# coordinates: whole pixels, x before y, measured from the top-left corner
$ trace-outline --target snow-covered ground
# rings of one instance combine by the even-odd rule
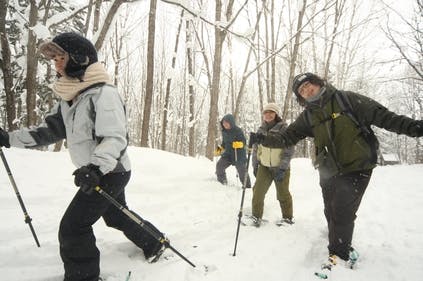
[[[215,181],[214,163],[202,158],[190,158],[155,150],[130,147],[129,151],[133,166],[133,176],[127,188],[128,205],[146,219],[150,220],[170,238],[171,245],[192,261],[197,267],[192,267],[168,250],[165,256],[171,256],[152,265],[145,261],[141,252],[118,231],[106,227],[103,221],[96,223],[94,229],[101,254],[102,275],[108,281],[124,281],[130,270],[132,281],[230,281],[317,280],[313,273],[326,258],[327,233],[317,172],[312,167],[309,159],[293,159],[290,190],[293,196],[296,225],[277,228],[272,222],[260,228],[241,227],[236,257],[232,255],[234,248],[237,220],[242,191],[233,166],[228,169],[229,186],[223,186]],[[57,153],[14,149],[4,149],[7,158],[41,244],[41,248],[36,247],[5,170],[0,166],[0,280],[15,281],[61,281],[63,272],[58,250],[57,232],[60,220],[75,191],[71,174],[74,169],[66,151]],[[332,278],[338,280],[412,281],[423,280],[423,165],[399,165],[376,168],[359,210],[355,228],[354,247],[362,254],[357,269],[333,273]],[[270,188],[265,201],[265,218],[273,222],[281,216],[274,188]],[[249,213],[251,209],[251,190],[246,190],[244,213]]]

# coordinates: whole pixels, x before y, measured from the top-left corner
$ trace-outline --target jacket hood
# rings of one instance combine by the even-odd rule
[[[227,121],[231,125],[231,129],[235,127],[236,125],[234,116],[231,114],[226,114],[221,120],[220,122],[222,130],[224,130],[223,123],[223,121]]]

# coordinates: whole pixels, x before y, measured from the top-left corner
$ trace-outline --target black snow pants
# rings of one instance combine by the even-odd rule
[[[328,234],[329,242],[328,249],[330,255],[335,254],[344,260],[348,260],[350,250],[351,246],[354,227],[354,222],[356,218],[356,214],[367,186],[371,177],[372,170],[356,172],[343,175],[338,175],[331,178],[320,181],[324,203],[324,212],[328,225]]]
[[[246,175],[247,177],[247,182],[245,187],[250,189],[251,185],[250,179],[249,177],[246,170],[246,162],[240,162],[233,164],[230,160],[225,157],[222,157],[217,161],[216,166],[216,173],[217,179],[220,183],[224,184],[228,184],[227,183],[226,169],[230,166],[235,164],[241,183],[244,184],[244,181]]]
[[[93,232],[92,225],[102,216],[107,226],[115,228],[122,231],[126,237],[143,250],[145,256],[148,257],[152,255],[161,248],[161,244],[147,232],[130,219],[101,195],[94,191],[92,194],[88,195],[83,192],[78,190],[62,218],[59,230],[60,253],[64,266],[65,274],[64,281],[98,281],[100,271],[99,264],[100,260],[99,251],[95,244],[96,240]],[[125,188],[130,178],[130,172],[125,172],[121,173],[109,173],[102,177],[100,184],[101,188],[116,199],[119,203],[126,207],[125,194]],[[159,233],[161,233],[151,223],[145,222],[151,227]]]

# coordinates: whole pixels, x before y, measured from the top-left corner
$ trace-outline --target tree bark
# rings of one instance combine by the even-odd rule
[[[190,21],[186,20],[186,42],[187,50],[186,49],[187,57],[187,64],[189,79],[189,83],[188,87],[189,93],[189,115],[190,113],[189,120],[189,145],[188,152],[189,156],[194,157],[195,155],[195,143],[196,145],[195,136],[195,97],[194,86],[192,80],[195,74],[194,67],[194,61],[193,48],[190,46],[193,46],[193,41],[192,30],[190,26]]]
[[[2,55],[0,64],[3,74],[4,85],[4,89],[6,97],[6,114],[7,130],[13,130],[18,128],[13,121],[15,120],[16,116],[15,96],[15,92],[13,89],[13,79],[11,63],[11,52],[7,35],[6,24],[6,15],[8,8],[8,1],[4,0],[0,0],[0,33],[1,55]]]
[[[126,2],[125,0],[115,0],[107,14],[100,31],[98,35],[98,37],[94,45],[97,50],[100,50],[102,47],[106,38],[107,33],[119,8],[122,4]],[[97,5],[96,7],[96,13],[97,11]],[[157,0],[153,2],[157,2]]]
[[[245,75],[248,73],[248,68],[251,56],[253,52],[254,46],[250,46],[247,56],[240,86],[236,100],[234,114],[235,119],[238,120],[239,114],[240,116],[241,106],[241,102],[244,95],[244,91],[248,76]],[[263,11],[263,8],[257,15],[257,20],[255,26],[254,32],[252,36],[252,40],[255,40],[259,27],[259,25]],[[260,76],[259,78],[259,84],[260,82]],[[259,87],[260,89],[260,84]],[[261,88],[260,91],[261,93]]]
[[[100,22],[100,12],[101,6],[103,1],[101,0],[95,0],[94,17],[93,28],[93,32],[96,33],[98,31]]]
[[[330,42],[331,42],[330,45],[325,66],[325,70],[324,72],[323,79],[328,79],[330,63],[331,58],[335,42],[335,39],[337,35],[337,30],[339,25],[340,19],[343,13],[343,10],[345,5],[345,1],[343,0],[338,0],[336,1],[335,10],[334,25]]]
[[[169,108],[170,91],[171,89],[172,75],[167,78],[166,89],[164,104],[163,110],[164,109],[162,122],[161,133],[161,148],[162,150],[166,150],[167,127],[168,119],[167,119]],[[182,24],[183,22],[184,10],[181,10],[180,19],[180,20],[177,31],[175,42],[174,50],[172,58],[171,66],[172,72],[171,74],[173,74],[175,68],[176,62],[176,57],[178,49],[179,44],[179,40]]]
[[[37,82],[36,80],[38,63],[37,54],[37,48],[36,44],[37,40],[36,34],[30,29],[37,24],[38,16],[38,9],[37,5],[36,0],[31,0],[30,5],[29,24],[27,46],[27,63],[26,86],[27,91],[26,94],[27,116],[27,127],[34,126],[37,122],[37,115],[35,110],[36,106],[36,102]]]
[[[284,102],[283,112],[282,115],[282,119],[284,120],[288,117],[289,107],[292,97],[292,81],[295,73],[297,57],[300,44],[299,45],[299,41],[301,37],[302,23],[305,12],[307,5],[307,0],[303,0],[303,5],[300,11],[299,12],[297,25],[294,45],[292,55],[290,62],[290,67],[289,71],[288,84]]]
[[[208,131],[206,149],[206,157],[211,160],[213,160],[213,153],[215,145],[217,132],[218,112],[218,105],[220,86],[220,80],[223,42],[225,38],[226,32],[220,28],[215,26],[214,54],[213,67],[213,72],[211,89],[210,98],[210,109],[208,127]],[[215,22],[221,22],[222,6],[222,0],[216,0],[215,11]]]
[[[153,94],[154,88],[154,56],[155,34],[155,26],[156,12],[157,0],[151,0],[150,3],[149,19],[148,30],[147,55],[147,70],[146,89],[146,93],[144,105],[142,125],[141,144],[142,147],[148,147],[149,133],[149,129],[152,101]]]

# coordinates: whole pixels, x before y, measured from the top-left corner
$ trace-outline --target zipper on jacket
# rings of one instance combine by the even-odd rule
[[[73,120],[75,120],[76,110],[73,112],[72,119],[72,134],[74,131],[74,125],[75,121]]]

